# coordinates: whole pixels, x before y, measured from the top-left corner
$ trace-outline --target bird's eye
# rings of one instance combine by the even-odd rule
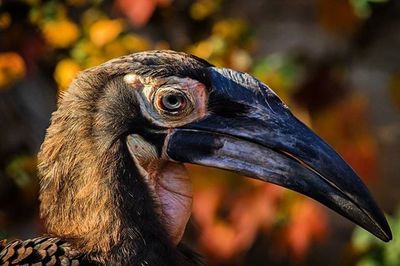
[[[158,104],[159,108],[166,112],[175,113],[185,109],[187,103],[187,99],[185,95],[181,92],[177,91],[170,91],[168,92],[162,93],[158,99]]]

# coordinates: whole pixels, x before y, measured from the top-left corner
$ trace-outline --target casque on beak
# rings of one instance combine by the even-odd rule
[[[172,130],[168,133],[164,149],[167,156],[174,161],[185,162],[231,170],[250,177],[282,186],[304,194],[318,201],[354,222],[384,241],[392,240],[391,230],[383,214],[358,176],[344,160],[327,144],[294,116],[276,95],[265,85],[248,74],[241,73],[228,69],[208,67],[211,83],[211,89],[208,102],[210,114],[202,119]],[[223,112],[218,110],[218,105],[226,104],[231,112]]]

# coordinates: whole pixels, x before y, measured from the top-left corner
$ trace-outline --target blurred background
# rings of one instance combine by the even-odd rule
[[[211,265],[354,265],[363,266],[386,265],[400,265],[400,174],[400,1],[394,0],[182,0],[80,0],[55,1],[25,0],[0,0],[0,238],[25,238],[35,236],[44,230],[38,215],[38,180],[36,174],[36,154],[42,141],[51,113],[56,107],[57,96],[66,89],[77,72],[121,55],[152,49],[172,49],[192,53],[214,64],[250,73],[273,88],[299,118],[311,127],[338,151],[363,178],[389,217],[395,240],[386,245],[312,200],[276,186],[234,176],[230,173],[218,170],[189,166],[194,181],[195,197],[192,218],[185,234],[185,241],[203,253]]]

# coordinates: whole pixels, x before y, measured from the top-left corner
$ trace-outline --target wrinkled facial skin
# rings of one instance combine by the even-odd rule
[[[173,128],[181,126],[200,119],[206,115],[207,111],[207,106],[208,94],[204,85],[198,81],[188,78],[171,77],[165,78],[146,78],[133,74],[129,74],[124,77],[125,82],[139,91],[141,110],[143,115],[155,125],[165,128]],[[178,96],[182,97],[182,106],[172,111],[167,110],[163,104],[164,99],[169,96]]]
[[[206,87],[202,82],[193,79],[180,77],[152,78],[129,74],[123,80],[136,92],[142,115],[153,125],[159,127],[158,131],[163,133],[163,141],[156,144],[146,143],[159,151],[154,158],[139,155],[140,151],[131,145],[130,150],[131,154],[141,166],[150,165],[161,165],[165,161],[180,163],[191,163],[234,171],[240,174],[282,186],[304,194],[318,201],[361,226],[384,241],[389,241],[392,237],[390,229],[384,216],[367,189],[355,172],[334,150],[293,115],[288,108],[271,89],[250,75],[227,69],[207,67],[207,76],[210,84]],[[161,176],[159,167],[145,169],[149,176]],[[179,213],[186,219],[189,215],[186,210]],[[184,219],[178,218],[173,222],[184,223]],[[175,197],[178,191],[173,191],[170,197]],[[158,194],[158,198],[168,198]]]

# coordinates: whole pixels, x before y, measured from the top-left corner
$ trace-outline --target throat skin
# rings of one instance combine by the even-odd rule
[[[39,161],[41,216],[45,222],[48,233],[69,241],[74,248],[87,255],[88,259],[94,263],[112,265],[185,265],[189,260],[169,238],[166,230],[156,210],[156,204],[144,178],[134,163],[121,133],[133,129],[136,114],[134,94],[128,91],[120,78],[111,79],[106,75],[93,70],[82,73],[74,82],[60,100],[58,110],[53,113],[52,121],[38,157]]]
[[[193,199],[193,192],[192,183],[190,179],[186,168],[183,164],[172,162],[159,158],[156,150],[154,146],[143,139],[140,135],[132,134],[127,137],[127,146],[131,156],[138,170],[145,181],[148,188],[157,207],[156,211],[165,226],[167,230],[169,239],[173,242],[174,245],[178,245],[182,238],[191,214]]]

